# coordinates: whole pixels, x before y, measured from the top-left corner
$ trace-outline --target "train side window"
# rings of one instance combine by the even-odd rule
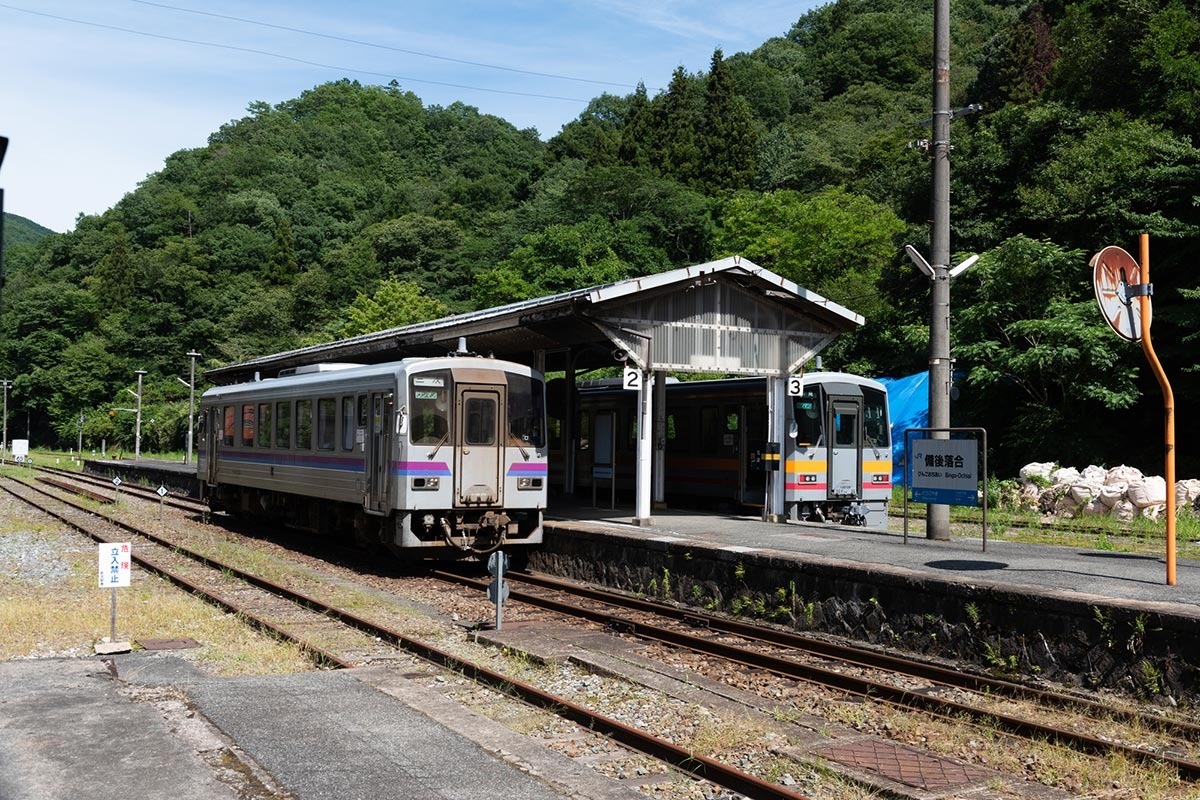
[[[221,425],[218,435],[222,445],[232,447],[234,443],[234,435],[236,406],[225,406],[222,408]]]
[[[354,396],[344,396],[342,399],[342,413],[341,417],[342,433],[341,437],[343,450],[348,451],[353,450],[355,439],[356,407],[355,403],[356,399]]]
[[[701,452],[716,452],[722,440],[722,432],[719,426],[721,422],[718,409],[712,406],[703,406],[700,411],[700,423],[701,431],[700,448]]]
[[[272,427],[271,423],[272,417],[272,408],[270,403],[260,403],[258,406],[258,411],[256,441],[256,446],[262,448],[270,448],[272,444],[271,440],[272,432]]]
[[[449,413],[451,384],[448,372],[439,371],[414,374],[410,380],[410,435],[412,444],[425,445],[439,445],[449,433]]]
[[[545,446],[546,440],[543,421],[545,417],[544,390],[542,382],[530,376],[506,373],[508,388],[507,397],[509,434],[511,443],[527,445],[538,448]]]
[[[336,439],[336,421],[337,415],[335,398],[319,398],[317,410],[317,445],[319,450],[334,450]]]
[[[690,450],[692,435],[691,427],[692,419],[687,409],[668,412],[666,428],[666,446],[669,451],[684,452]]]
[[[240,445],[243,447],[252,447],[254,443],[255,419],[255,408],[253,404],[245,404],[241,406],[241,424]]]
[[[275,415],[275,438],[276,446],[282,448],[291,448],[291,443],[290,437],[291,433],[291,427],[292,407],[290,401],[281,401],[276,404]]]
[[[864,401],[863,411],[865,444],[876,447],[890,447],[890,439],[886,405],[886,393],[872,388],[863,387]]]
[[[296,434],[295,447],[299,450],[312,450],[312,400],[308,399],[296,400]]]
[[[796,398],[793,404],[793,412],[797,430],[796,441],[799,446],[816,446],[821,440],[821,426],[820,407],[816,387],[810,387],[802,395]]]
[[[839,446],[855,446],[857,442],[858,416],[852,408],[840,407],[835,404],[833,417],[834,437],[835,444]]]

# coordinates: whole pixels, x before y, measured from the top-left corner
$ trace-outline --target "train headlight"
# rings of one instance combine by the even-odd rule
[[[542,488],[543,479],[539,477],[519,477],[517,480],[517,488],[520,490],[537,490]]]
[[[412,480],[412,488],[416,490],[438,490],[440,483],[440,477],[419,477]]]

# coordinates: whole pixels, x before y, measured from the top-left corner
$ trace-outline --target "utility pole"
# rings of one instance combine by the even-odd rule
[[[3,388],[3,445],[0,449],[0,456],[5,456],[8,451],[7,424],[7,401],[8,391],[12,384],[12,381],[8,379],[2,379],[0,384]]]
[[[130,392],[136,395],[137,399],[135,433],[135,460],[140,460],[141,416],[142,418],[142,392],[143,378],[147,373],[145,369],[135,370],[138,377],[138,388],[137,392]]]
[[[195,368],[196,358],[202,355],[193,349],[186,354],[190,357],[191,361],[189,384],[190,393],[189,406],[189,421],[186,457],[184,463],[190,465],[192,461],[194,433],[194,408],[195,378]]]
[[[4,225],[4,193],[3,188],[0,188],[0,297],[2,297],[2,291],[4,283],[4,258],[5,248]],[[0,136],[0,165],[2,165],[7,149],[10,140],[4,136]],[[5,447],[7,447],[7,438],[5,435]]]
[[[950,123],[957,117],[981,112],[982,104],[974,104],[955,110],[949,109],[949,0],[935,0],[935,41],[933,95],[933,117],[920,123],[932,125],[932,138],[910,142],[910,147],[924,151],[932,159],[931,252],[928,262],[911,244],[904,248],[912,263],[931,281],[929,377],[929,428],[944,429],[950,427],[950,404],[953,381],[953,363],[950,346],[950,282],[978,260],[978,256],[971,256],[954,268],[950,268]],[[926,538],[949,540],[949,506],[942,504],[928,504]],[[933,431],[932,438],[947,439],[949,433]]]
[[[932,219],[930,265],[932,269],[929,372],[929,425],[933,428],[948,428],[950,424],[950,393],[951,371],[950,344],[950,291],[949,268],[950,238],[950,102],[950,46],[949,23],[950,0],[934,0],[933,110],[930,148],[933,190],[931,208]],[[927,510],[926,538],[936,540],[950,540],[949,505],[928,505]],[[933,434],[946,439],[949,434]]]

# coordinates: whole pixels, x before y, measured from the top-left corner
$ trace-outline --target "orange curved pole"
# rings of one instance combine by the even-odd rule
[[[1176,523],[1174,415],[1174,404],[1173,393],[1164,370],[1156,355],[1150,338],[1151,318],[1150,298],[1146,293],[1138,297],[1141,314],[1141,339],[1143,350],[1164,394],[1165,452],[1166,510],[1166,562],[1167,568],[1166,585],[1176,585]],[[1145,232],[1139,236],[1140,252],[1140,281],[1144,284],[1150,284],[1149,236]]]

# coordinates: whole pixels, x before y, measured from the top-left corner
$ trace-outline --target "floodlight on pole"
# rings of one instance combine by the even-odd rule
[[[953,279],[964,272],[976,263],[979,259],[979,255],[974,255],[969,257],[957,266],[953,268],[949,271],[948,278]]]
[[[202,354],[192,349],[186,355],[190,357],[191,361],[189,383],[189,405],[188,428],[187,449],[185,459],[185,464],[190,464],[192,460],[194,435],[195,410],[195,368],[196,360]]]

